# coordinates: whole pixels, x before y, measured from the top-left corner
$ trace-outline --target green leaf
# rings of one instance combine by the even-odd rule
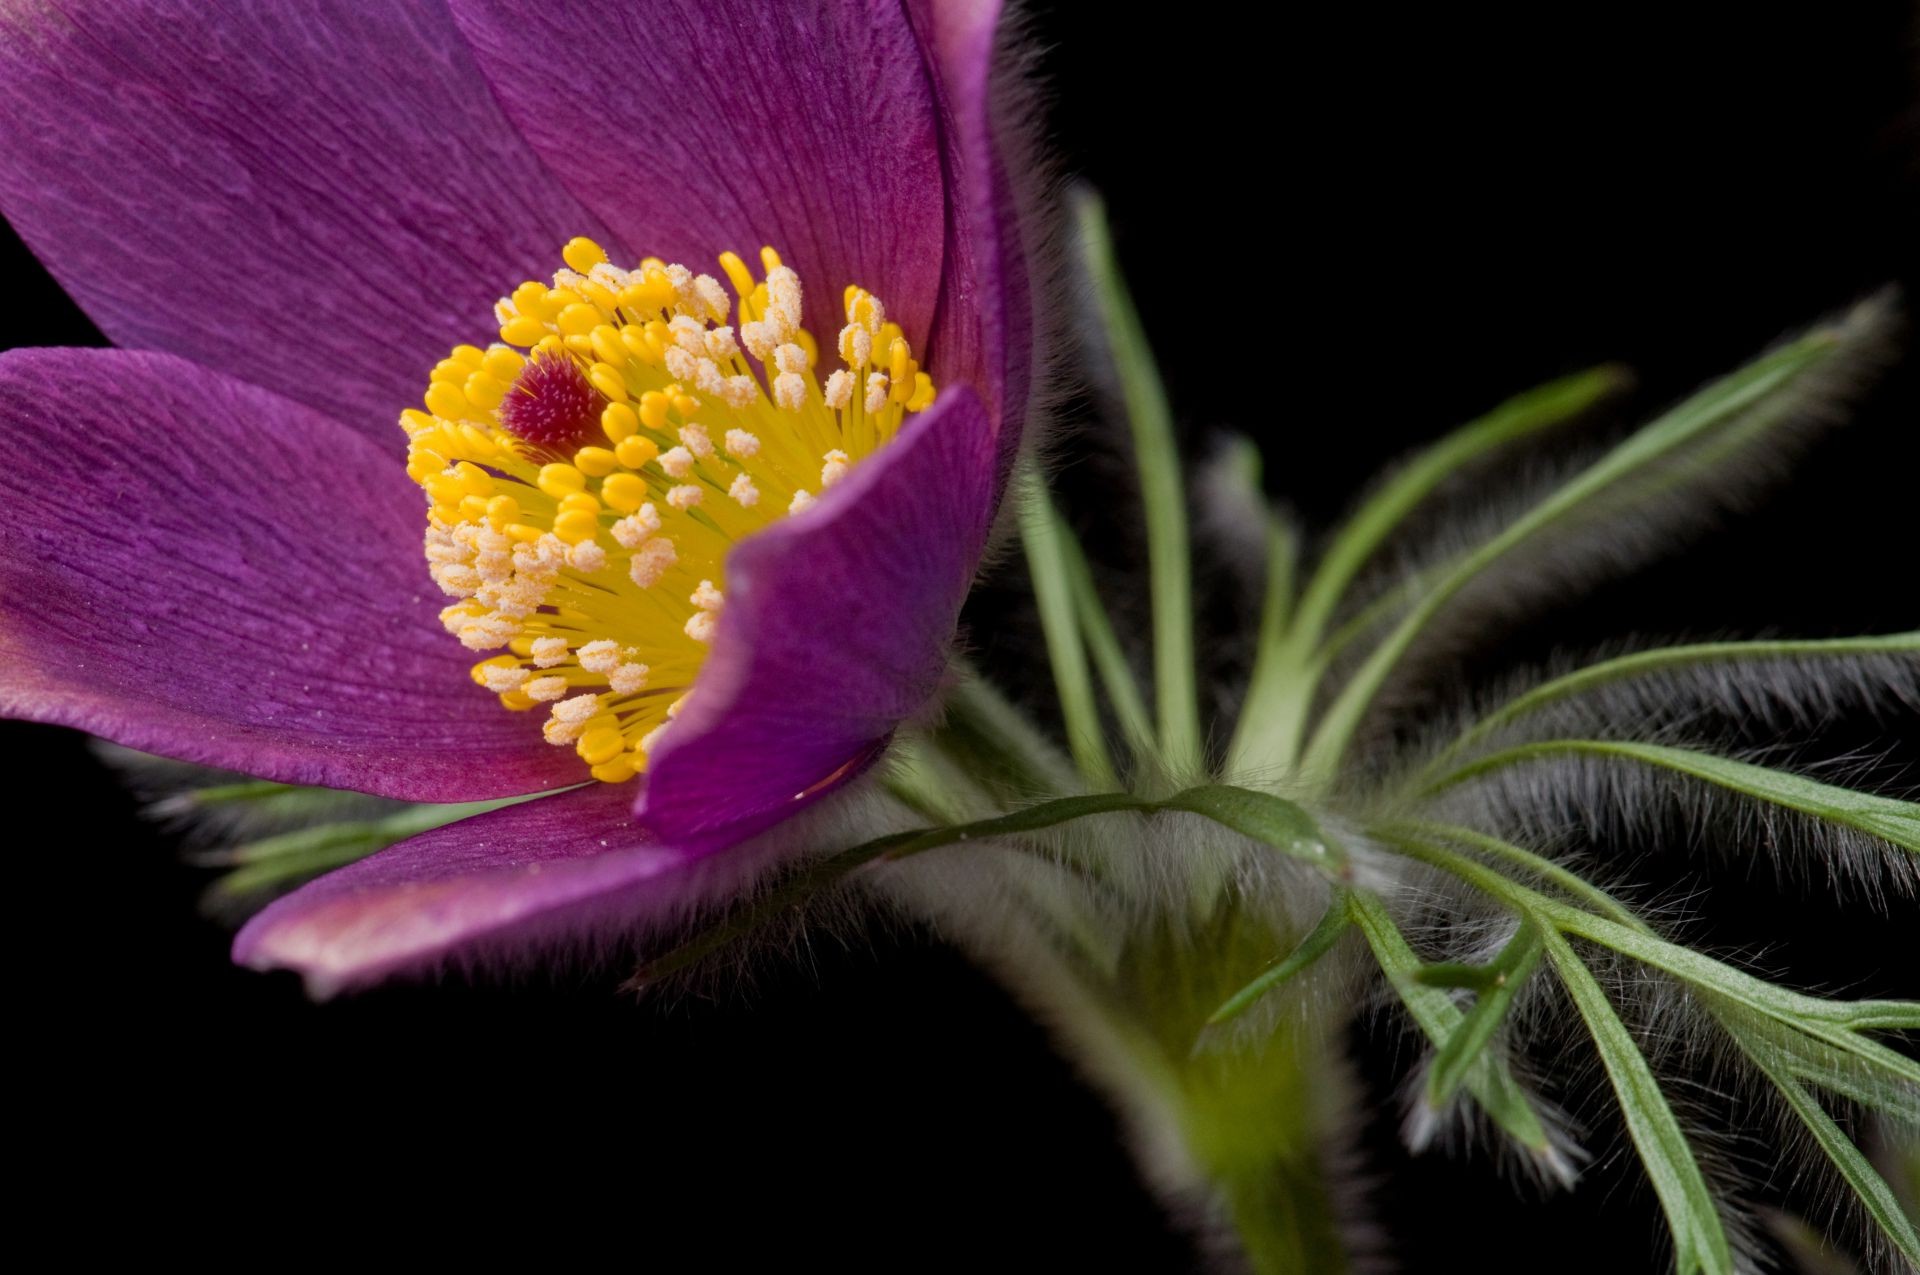
[[[1512,699],[1479,720],[1447,747],[1429,768],[1430,772],[1480,739],[1549,704],[1570,698],[1607,684],[1671,668],[1701,664],[1828,657],[1838,658],[1920,652],[1920,631],[1889,635],[1823,640],[1738,641],[1669,646],[1605,660],[1544,683]]]
[[[1266,969],[1212,1013],[1207,1020],[1208,1026],[1217,1026],[1238,1017],[1268,993],[1308,968],[1334,946],[1352,922],[1344,888],[1336,887],[1324,912],[1314,928],[1288,953]]]
[[[1121,647],[1096,587],[1081,545],[1061,523],[1062,543],[1081,631],[1108,700],[1136,762],[1144,763],[1158,753],[1152,717],[1140,694],[1133,671]]]
[[[1795,1077],[1776,1065],[1762,1050],[1747,1055],[1764,1071],[1884,1233],[1908,1261],[1920,1267],[1920,1238],[1890,1186],[1809,1092]]]
[[[1492,753],[1456,770],[1429,785],[1428,792],[1437,791],[1511,765],[1568,754],[1619,758],[1686,774],[1725,789],[1878,837],[1911,851],[1920,852],[1920,804],[1828,785],[1799,775],[1690,750],[1636,742],[1581,739],[1564,739],[1529,743]]]
[[[1197,774],[1201,766],[1201,730],[1196,683],[1188,528],[1181,473],[1170,410],[1140,322],[1121,275],[1101,201],[1090,193],[1081,191],[1074,208],[1082,253],[1093,287],[1097,309],[1125,402],[1140,482],[1150,570],[1154,643],[1154,675],[1159,741],[1175,775]]]
[[[1504,982],[1504,976],[1494,966],[1457,962],[1433,962],[1421,966],[1412,977],[1424,986],[1453,990],[1466,990],[1478,993],[1493,990]]]
[[[1092,688],[1064,542],[1069,536],[1037,473],[1028,467],[1019,475],[1016,495],[1024,548],[1071,752],[1081,773],[1094,788],[1113,788],[1117,781]]]
[[[1453,1096],[1505,1018],[1517,994],[1536,968],[1544,949],[1538,930],[1524,920],[1516,934],[1486,971],[1493,976],[1493,983],[1479,992],[1476,1002],[1439,1050],[1430,1069],[1426,1094],[1429,1105],[1442,1108]]]
[[[1458,1031],[1464,1016],[1445,991],[1422,986],[1413,976],[1421,963],[1379,900],[1362,889],[1349,892],[1349,911],[1374,952],[1375,958],[1420,1028],[1438,1048]],[[1505,1063],[1484,1053],[1470,1062],[1463,1084],[1500,1127],[1535,1156],[1547,1161],[1556,1156],[1544,1125]]]
[[[1251,839],[1344,876],[1347,872],[1345,855],[1341,848],[1323,833],[1311,815],[1298,804],[1273,794],[1227,785],[1198,785],[1158,802],[1158,809],[1187,811],[1203,816]]]
[[[1637,1151],[1661,1203],[1676,1248],[1676,1269],[1683,1275],[1698,1271],[1719,1275],[1733,1271],[1731,1252],[1710,1192],[1689,1145],[1649,1065],[1593,975],[1563,938],[1549,930],[1543,937],[1546,953],[1585,1023],[1609,1077]]]
[[[1920,1085],[1920,1064],[1858,1032],[1920,1025],[1920,1003],[1874,1000],[1852,1002],[1828,1000],[1781,988],[1686,947],[1662,940],[1636,921],[1628,923],[1593,914],[1530,889],[1475,860],[1430,842],[1437,829],[1431,827],[1410,834],[1393,825],[1382,825],[1374,834],[1415,858],[1446,871],[1520,912],[1540,919],[1558,932],[1580,936],[1745,1006],[1848,1053],[1887,1074]],[[1473,842],[1492,842],[1483,834],[1472,834]]]
[[[1422,596],[1344,686],[1320,722],[1307,751],[1304,768],[1313,775],[1332,775],[1373,698],[1414,640],[1442,607],[1483,571],[1516,548],[1562,522],[1603,495],[1619,496],[1633,479],[1643,478],[1652,466],[1724,429],[1737,437],[1771,422],[1784,406],[1795,403],[1800,379],[1843,347],[1839,328],[1822,328],[1767,355],[1712,384],[1619,444],[1590,467],[1537,503],[1508,526],[1454,562]]]

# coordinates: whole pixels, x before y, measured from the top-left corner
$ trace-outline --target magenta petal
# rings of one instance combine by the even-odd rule
[[[1000,462],[1003,480],[1017,450],[1034,372],[1035,302],[1030,275],[1034,245],[1023,240],[1022,194],[1015,189],[1012,170],[1017,165],[1031,184],[1041,179],[1031,139],[1009,112],[1026,107],[1015,99],[1024,86],[998,80],[1017,71],[999,64],[1001,0],[913,0],[908,10],[934,70],[933,89],[939,104],[945,168],[953,221],[939,322],[930,349],[956,370],[945,372],[949,379],[962,374],[979,385],[1002,432]]]
[[[602,228],[547,172],[503,115],[441,4],[419,0],[277,0],[263,4],[141,4],[80,0],[59,6],[9,5],[0,17],[0,208],[58,279],[116,344],[178,353],[325,410],[397,453],[403,441],[391,424],[423,392],[427,370],[455,344],[491,336],[493,302],[525,277],[550,275],[566,239]]]
[[[824,343],[840,328],[840,289],[854,283],[876,292],[919,351],[925,343],[941,280],[946,211],[939,141],[922,52],[897,1],[688,5],[607,4],[584,0],[454,0],[456,19],[507,111],[551,169],[633,249],[704,269],[724,249],[751,256],[762,244],[774,245],[806,281],[808,323]]]
[[[0,429],[8,454],[0,475],[8,516],[0,522],[0,714],[79,727],[132,747],[284,781],[357,789],[406,799],[450,801],[523,794],[578,780],[577,759],[542,742],[538,723],[501,709],[467,674],[473,658],[436,621],[443,599],[426,583],[421,551],[421,497],[398,465],[356,432],[306,407],[172,356],[129,351],[25,350],[0,355]]]
[[[244,927],[233,944],[234,960],[258,968],[284,967],[300,971],[315,996],[449,963],[531,964],[530,958],[620,937],[642,924],[669,919],[680,909],[740,882],[748,865],[740,862],[705,865],[642,837],[632,822],[630,795],[623,787],[595,784],[500,809],[425,833],[319,879],[269,906]]]
[[[910,419],[899,438],[859,465],[815,507],[742,542],[729,557],[727,603],[713,648],[684,712],[668,730],[650,766],[637,814],[653,833],[693,853],[714,851],[785,819],[871,758],[898,725],[924,707],[942,676],[960,608],[981,554],[995,502],[995,440],[979,397],[965,386],[943,393],[932,408]]]

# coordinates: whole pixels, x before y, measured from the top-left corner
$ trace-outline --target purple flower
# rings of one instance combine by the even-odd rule
[[[750,871],[767,848],[722,855],[858,773],[934,692],[1026,412],[1033,342],[1026,255],[988,89],[999,5],[958,0],[705,7],[460,0],[363,6],[317,0],[217,11],[100,2],[9,9],[0,54],[0,208],[120,350],[17,350],[0,358],[10,514],[0,536],[0,712],[85,729],[140,749],[277,779],[439,803],[549,793],[424,835],[313,883],[259,915],[236,940],[238,960],[299,968],[319,992],[445,961],[612,933]]]

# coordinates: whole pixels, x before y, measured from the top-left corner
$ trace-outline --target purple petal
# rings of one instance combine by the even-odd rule
[[[550,175],[503,116],[441,4],[418,0],[276,0],[269,4],[134,4],[81,0],[52,9],[8,5],[0,23],[0,208],[60,281],[116,344],[178,353],[327,411],[398,453],[403,440],[391,427],[400,409],[417,404],[429,367],[455,344],[491,336],[493,302],[525,277],[551,274],[566,239],[603,229]],[[583,96],[552,77],[556,97]]]
[[[622,786],[596,784],[506,807],[425,833],[314,881],[263,910],[235,937],[234,960],[258,968],[284,967],[299,971],[316,997],[374,982],[395,973],[420,971],[452,961],[527,964],[534,955],[551,958],[559,948],[608,939],[738,883],[744,862],[704,867],[642,836],[632,822],[629,792]]]
[[[859,465],[813,509],[780,522],[740,544],[729,557],[727,603],[711,653],[681,717],[665,734],[650,767],[637,814],[655,834],[693,853],[713,852],[789,816],[870,760],[899,724],[922,709],[939,683],[959,611],[983,549],[994,503],[996,442],[979,397],[965,385],[943,392],[931,409],[911,418],[899,438]]]
[[[930,348],[980,386],[1001,435],[1000,468],[1003,482],[1016,452],[1027,409],[1035,360],[1034,292],[1030,274],[1033,245],[1024,241],[1022,204],[1033,202],[1033,192],[1016,191],[1011,172],[1016,165],[1035,182],[1041,166],[1032,152],[1033,142],[1012,114],[1020,84],[1000,82],[1013,71],[997,64],[996,47],[1001,39],[1001,0],[913,0],[908,10],[934,70],[932,86],[939,104],[946,178],[953,212],[940,319]]]
[[[9,515],[0,522],[0,714],[78,727],[132,747],[279,780],[355,789],[408,799],[450,801],[523,794],[578,780],[577,759],[542,742],[538,723],[503,709],[467,675],[472,658],[435,620],[442,599],[426,581],[421,555],[421,497],[398,466],[363,436],[301,405],[172,356],[129,351],[24,349],[0,356],[0,425],[9,453],[0,475]]]
[[[616,5],[583,0],[454,0],[456,19],[508,113],[552,170],[633,249],[702,268],[724,249],[750,256],[762,244],[774,245],[806,281],[808,324],[825,343],[840,329],[840,289],[854,283],[876,292],[922,352],[938,297],[945,241],[946,202],[939,139],[922,51],[897,2],[700,5]],[[938,380],[943,367],[935,350],[930,365]]]

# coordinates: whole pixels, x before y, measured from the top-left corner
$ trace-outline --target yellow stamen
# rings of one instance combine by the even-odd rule
[[[494,307],[501,344],[457,347],[431,369],[423,404],[400,415],[410,441],[407,472],[427,495],[426,557],[435,582],[455,601],[440,614],[447,629],[474,651],[503,651],[473,666],[473,679],[511,710],[546,708],[545,739],[576,750],[589,774],[608,783],[633,779],[689,695],[725,612],[725,558],[732,545],[786,516],[803,515],[854,466],[895,437],[905,417],[932,404],[936,389],[877,297],[854,285],[841,294],[846,322],[832,346],[844,367],[818,369],[821,345],[803,325],[802,281],[770,246],[760,251],[761,278],[734,252],[718,258],[734,297],[713,277],[652,258],[622,270],[589,238],[568,241],[552,284],[524,281]]]

